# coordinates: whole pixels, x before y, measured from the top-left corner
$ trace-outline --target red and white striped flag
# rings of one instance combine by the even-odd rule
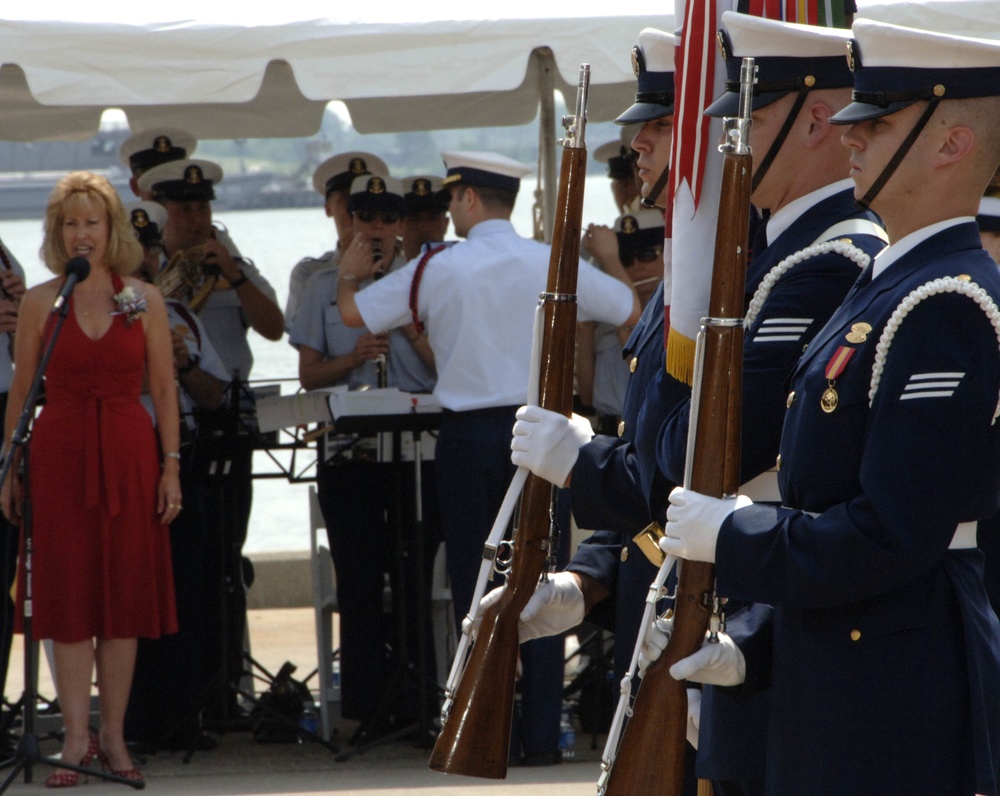
[[[722,120],[706,117],[702,111],[724,90],[726,71],[715,39],[724,12],[730,10],[785,21],[832,26],[845,26],[844,0],[679,0],[676,21],[681,34],[675,52],[675,114],[671,166],[671,189],[667,199],[666,250],[671,253],[665,259],[665,301],[667,369],[674,377],[689,384],[692,380],[695,338],[708,307],[716,232],[723,160],[717,149],[722,133]]]

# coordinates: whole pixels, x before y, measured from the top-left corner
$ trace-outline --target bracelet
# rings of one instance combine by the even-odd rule
[[[172,451],[164,453],[164,457],[173,458],[179,461],[181,460],[181,453]]]
[[[359,281],[359,277],[355,274],[349,273],[341,273],[339,277],[340,280],[345,281],[355,282]]]
[[[236,289],[240,287],[249,281],[249,276],[248,278],[242,270],[243,269],[239,269],[239,277],[235,280],[230,282],[231,288]]]

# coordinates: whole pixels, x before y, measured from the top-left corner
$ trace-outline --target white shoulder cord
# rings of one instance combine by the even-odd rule
[[[967,296],[976,302],[987,316],[1000,343],[1000,310],[986,291],[967,277],[943,277],[931,281],[910,292],[894,311],[884,329],[877,345],[869,395],[869,405],[871,406],[879,385],[888,352],[897,331],[905,317],[922,301],[934,295],[945,293],[957,293]],[[998,402],[991,425],[1000,417],[1000,396]]]
[[[796,265],[807,259],[833,251],[855,262],[860,270],[866,268],[871,259],[870,255],[848,241],[841,239],[814,244],[785,258],[770,270],[761,283],[751,301],[745,321],[745,326],[749,327],[755,320],[773,287],[786,272]]]

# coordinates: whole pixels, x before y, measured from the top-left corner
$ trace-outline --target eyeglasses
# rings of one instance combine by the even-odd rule
[[[365,223],[373,223],[378,217],[385,224],[392,224],[398,222],[401,218],[401,214],[393,211],[383,211],[359,210],[354,213],[357,219]]]
[[[663,250],[659,246],[647,249],[642,249],[637,251],[621,252],[620,258],[624,267],[628,268],[636,262],[649,263],[661,259],[663,255]]]

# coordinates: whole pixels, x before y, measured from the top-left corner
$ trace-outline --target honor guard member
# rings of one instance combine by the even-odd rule
[[[507,452],[516,407],[527,397],[535,308],[546,281],[551,248],[518,235],[509,221],[521,180],[531,169],[516,161],[493,153],[444,153],[448,173],[443,182],[451,194],[450,212],[456,233],[467,240],[411,263],[358,293],[358,283],[374,271],[370,250],[363,240],[354,241],[342,260],[337,296],[342,317],[349,326],[365,325],[375,333],[416,319],[424,326],[437,363],[438,379],[434,394],[446,411],[435,452],[447,564],[457,626],[469,611],[484,544],[513,473]],[[562,693],[562,643],[522,648],[522,700],[525,762],[543,764],[558,760],[558,735]],[[582,263],[578,281],[579,317],[620,324],[636,320],[639,307],[630,287]]]
[[[0,239],[0,418],[6,409],[7,397],[13,377],[13,346],[20,301],[25,291],[23,268],[5,244]],[[0,516],[0,550],[3,591],[3,611],[0,629],[0,688],[5,683],[13,632],[14,606],[10,593],[15,577],[20,534],[18,529],[10,524],[5,516]],[[0,737],[0,745],[5,740]]]
[[[641,305],[644,309],[663,280],[664,220],[662,211],[656,208],[640,209],[617,218],[613,229],[592,224],[587,233],[595,263],[608,273],[616,273],[622,269],[637,293]],[[627,326],[615,327],[609,324],[580,324],[577,337],[594,341],[586,359],[578,349],[577,379],[581,401],[592,409],[597,418],[597,434],[616,435],[629,377],[629,358],[623,357],[623,349],[633,330]]]
[[[806,351],[792,376],[780,451],[780,505],[746,505],[678,489],[672,492],[664,548],[686,559],[715,562],[719,594],[775,606],[766,621],[727,636],[670,668],[675,677],[753,689],[772,684],[766,768],[767,793],[910,793],[963,796],[998,793],[1000,705],[1000,629],[983,584],[983,555],[976,547],[976,522],[997,513],[1000,446],[997,411],[1000,388],[1000,272],[982,248],[974,218],[986,185],[1000,162],[1000,42],[958,37],[860,20],[853,27],[854,102],[831,119],[843,127],[857,200],[882,216],[890,241]]]
[[[208,501],[210,527],[219,532],[228,551],[225,557],[216,556],[210,565],[226,559],[228,570],[217,577],[227,583],[226,600],[231,617],[228,623],[228,650],[227,676],[231,684],[242,671],[245,612],[244,573],[248,565],[241,559],[252,503],[252,465],[253,451],[249,433],[252,429],[253,395],[246,387],[254,359],[247,335],[251,328],[266,339],[278,341],[283,334],[283,317],[273,288],[250,260],[233,255],[218,239],[212,220],[211,201],[215,198],[214,185],[222,180],[223,170],[212,161],[187,159],[166,162],[145,172],[139,180],[140,190],[149,191],[166,209],[169,217],[163,234],[164,266],[181,251],[201,259],[206,278],[219,277],[197,315],[230,376],[230,399],[222,423],[224,435],[216,441],[225,446],[225,455],[231,464],[226,477],[214,479]],[[222,581],[210,576],[206,578],[215,600]]]
[[[290,330],[303,295],[303,290],[310,277],[319,270],[335,266],[345,247],[350,243],[352,234],[351,215],[347,208],[353,181],[358,177],[370,174],[389,175],[389,169],[381,159],[369,153],[357,151],[336,154],[319,165],[313,175],[313,188],[324,197],[325,215],[333,220],[337,236],[336,247],[317,258],[305,257],[293,267],[289,281],[289,293],[285,311],[286,330]]]
[[[636,164],[638,153],[630,147],[632,139],[637,131],[635,125],[626,125],[621,127],[619,140],[608,142],[596,148],[593,152],[593,159],[607,165],[607,174],[610,180],[611,189],[619,214],[635,213],[639,208],[641,182],[638,178]]]
[[[614,435],[599,435],[580,447],[593,436],[588,425],[567,423],[564,438],[570,449],[567,460],[547,470],[540,460],[552,458],[546,452],[535,458],[514,438],[512,461],[561,486],[570,478],[572,512],[579,528],[601,529],[582,542],[567,569],[549,579],[552,586],[537,591],[522,617],[521,632],[532,638],[552,632],[530,622],[537,614],[558,633],[575,626],[587,615],[588,619],[615,632],[615,676],[618,683],[627,671],[637,636],[642,602],[657,571],[630,539],[651,521],[635,470],[634,432],[645,389],[657,372],[665,367],[663,289],[662,279],[622,351],[630,373],[622,410],[622,420]],[[642,124],[632,144],[637,151],[643,196],[655,200],[661,219],[665,195],[656,186],[668,166],[672,139],[674,35],[649,28],[642,30],[632,56],[637,78],[635,102],[615,120],[620,124]],[[533,411],[527,422],[544,415]]]
[[[449,225],[448,210],[450,195],[442,186],[442,181],[440,177],[422,175],[404,178],[404,212],[401,238],[404,257],[408,261],[418,257],[425,245],[443,242]]]
[[[212,661],[205,654],[211,646],[205,632],[203,591],[205,582],[204,561],[210,552],[205,546],[210,534],[205,515],[205,476],[194,469],[193,443],[197,433],[196,408],[212,411],[220,406],[229,377],[197,316],[184,302],[164,292],[172,339],[181,419],[181,482],[185,508],[170,525],[171,557],[178,611],[178,633],[155,640],[140,639],[126,718],[126,739],[146,749],[212,749],[217,742],[202,732],[200,709],[207,678],[212,672]],[[166,209],[155,201],[139,201],[124,206],[145,255],[138,276],[152,282],[162,255],[162,233],[167,221]],[[152,403],[145,394],[142,401],[155,420]]]
[[[1000,514],[988,520],[980,522],[978,528],[978,543],[985,556],[985,584],[994,612],[1000,613]],[[991,184],[981,201],[976,219],[983,247],[995,262],[1000,266],[1000,187],[995,187]]]
[[[406,540],[414,540],[413,492],[412,465],[407,463],[400,473],[406,484],[398,500],[397,475],[391,463],[378,461],[375,435],[328,435],[317,472],[318,495],[336,573],[340,619],[342,714],[347,718],[380,723],[365,729],[382,731],[406,724],[418,715],[416,702],[393,697],[393,715],[375,716],[376,708],[384,704],[392,667],[386,651],[400,648],[392,633],[394,623],[384,612],[382,595],[386,573],[392,582],[394,610],[412,618],[418,599],[423,604],[430,682],[436,682],[430,616],[430,577],[440,536],[432,461],[422,467],[423,484],[424,534],[425,592],[418,592],[415,572],[407,572],[405,583],[398,583],[394,529],[399,505],[405,508],[401,520]],[[334,265],[310,276],[288,340],[299,352],[299,382],[307,390],[346,386],[353,390],[387,386],[413,392],[427,392],[434,388],[434,373],[411,344],[403,328],[375,334],[363,327],[348,328],[341,318],[336,297],[340,266]],[[404,201],[402,184],[393,178],[370,174],[354,177],[347,206],[354,238],[382,252],[378,271],[364,280],[364,285],[407,264],[395,244],[401,228]],[[416,661],[418,637],[416,621],[407,621],[408,648]],[[439,707],[432,688],[425,696],[430,715]]]
[[[1000,189],[993,189],[982,198],[976,219],[980,232],[983,248],[990,254],[994,261],[1000,264]]]

